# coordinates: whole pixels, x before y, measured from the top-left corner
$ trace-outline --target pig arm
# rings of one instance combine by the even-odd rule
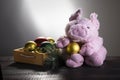
[[[95,38],[95,39],[91,41],[86,43],[81,47],[80,54],[84,56],[89,56],[93,54],[95,52],[96,52],[102,47],[103,43],[103,39],[100,37],[99,37]]]
[[[70,39],[69,38],[64,36],[65,37],[60,37],[57,41],[56,46],[59,48],[63,48],[67,46],[70,42]]]

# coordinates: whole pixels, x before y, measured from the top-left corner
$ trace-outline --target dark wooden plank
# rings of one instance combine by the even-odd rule
[[[4,80],[3,79],[1,68],[1,64],[0,66],[0,80]]]
[[[0,62],[2,66],[3,79],[4,78],[6,80],[26,80],[24,79],[29,80],[37,79],[44,80],[107,80],[105,79],[114,80],[112,79],[116,80],[120,80],[120,57],[107,57],[107,58],[104,64],[102,65],[104,66],[98,67],[92,67],[84,65],[81,67],[73,69],[74,68],[69,68],[65,66],[63,66],[60,68],[54,70],[50,70],[41,66],[27,64],[21,63],[16,63],[13,61],[13,57],[4,57],[3,59],[1,58]]]

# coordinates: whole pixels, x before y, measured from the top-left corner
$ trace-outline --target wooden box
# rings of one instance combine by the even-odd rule
[[[22,49],[24,48],[17,48],[19,49],[14,49],[13,51],[14,57],[14,61],[17,62],[26,63],[39,65],[43,65],[46,58],[47,58],[47,54],[45,53],[40,53],[26,52]]]

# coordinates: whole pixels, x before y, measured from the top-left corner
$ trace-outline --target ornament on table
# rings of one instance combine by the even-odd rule
[[[39,46],[42,52],[47,53],[48,53],[54,50],[55,48],[55,46],[51,43],[49,41],[46,41],[42,42],[40,46]]]
[[[60,50],[60,49],[56,47],[56,45],[55,40],[51,37],[40,37],[36,38],[33,42],[37,43],[36,44],[36,46],[34,50],[33,49],[34,53],[43,53],[44,55],[44,53],[48,55],[46,59],[44,61],[44,66],[47,66],[52,68],[53,69],[57,68],[64,63],[63,62],[61,59]]]
[[[54,44],[55,42],[55,40],[51,37],[47,37],[47,39],[50,43]]]
[[[36,53],[44,53],[39,49],[41,48],[37,46],[34,51]]]
[[[56,44],[54,39],[51,37],[39,37],[37,38],[33,41],[29,41],[25,43],[24,48],[15,49],[14,51],[15,61],[20,62],[34,64],[45,66],[48,66],[49,68],[51,67],[53,69],[57,68],[57,66],[58,68],[60,64],[59,63],[60,60],[61,62],[60,57],[59,51],[60,52],[58,48],[57,48],[55,44]],[[34,62],[30,62],[27,58],[28,58],[31,57],[35,57],[37,58],[32,58],[29,60],[35,61],[35,64]],[[33,59],[35,59],[35,60],[31,60]],[[19,55],[21,56],[16,56]],[[20,53],[22,54],[19,54]],[[21,58],[18,58],[19,57]],[[22,59],[23,58],[25,59]],[[25,60],[26,59],[26,62]]]
[[[57,66],[58,68],[60,64],[58,63],[61,61],[60,58],[60,53],[59,55],[60,52],[58,48],[57,48],[55,44],[56,44],[54,39],[51,37],[46,37],[48,38],[44,37],[38,37],[35,41],[37,44],[37,46],[35,50],[36,53],[40,53],[41,52],[47,54],[48,56],[45,60],[44,66],[47,66],[52,68],[53,69],[57,68]]]
[[[100,24],[97,18],[98,15],[96,13],[92,13],[90,14],[90,18],[82,18],[82,10],[80,9],[78,9],[75,13],[71,15],[69,19],[69,23],[67,25],[65,30],[66,34],[66,36],[62,37],[60,37],[57,41],[56,45],[59,49],[60,48],[64,50],[62,51],[67,50],[67,52],[63,52],[63,54],[71,54],[69,58],[68,56],[66,61],[65,59],[66,64],[68,67],[72,67],[73,68],[82,66],[84,62],[88,65],[91,66],[101,66],[103,64],[106,57],[107,51],[105,47],[103,45],[103,37],[102,39],[99,35],[99,30]],[[79,51],[79,47],[74,48],[76,47],[74,47],[75,45],[71,47],[71,43],[74,43],[72,42],[81,43],[82,45],[81,47],[80,45],[80,49]]]
[[[34,40],[37,44],[37,46],[40,46],[42,42],[47,41],[48,41],[47,38],[43,37],[39,37]]]
[[[35,50],[37,46],[37,44],[33,41],[29,41],[25,44],[24,49],[24,51],[29,51],[27,52],[31,51],[30,52]]]

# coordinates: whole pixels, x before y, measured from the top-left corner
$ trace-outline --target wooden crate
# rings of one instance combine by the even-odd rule
[[[13,51],[14,57],[14,61],[17,62],[26,63],[39,65],[43,65],[44,64],[44,60],[47,58],[47,54],[45,53],[40,53],[26,52],[22,49],[24,48],[17,48],[19,49],[14,49]]]

